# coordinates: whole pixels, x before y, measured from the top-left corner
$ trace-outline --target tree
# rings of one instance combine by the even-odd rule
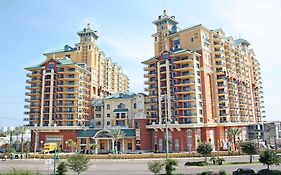
[[[79,175],[80,175],[82,171],[83,172],[87,170],[89,168],[90,164],[90,159],[87,157],[81,154],[77,154],[73,155],[68,158],[67,159],[67,165],[68,167]]]
[[[176,170],[176,166],[178,166],[178,161],[173,159],[168,159],[165,161],[165,165],[166,175],[172,175],[172,173]]]
[[[61,162],[60,162],[57,168],[57,175],[65,175],[67,171],[67,165],[65,161]]]
[[[258,153],[258,149],[257,144],[251,141],[247,141],[249,142],[244,142],[240,143],[240,145],[242,152],[247,154],[248,156],[249,154],[250,162],[251,163],[252,163],[253,155]]]
[[[116,154],[118,150],[117,149],[117,141],[125,137],[125,135],[124,131],[123,131],[119,128],[115,128],[117,129],[110,130],[110,132],[108,133],[111,138],[113,139],[114,143],[113,153],[114,153]]]
[[[27,141],[23,143],[23,153],[25,153],[25,157],[27,158],[28,154],[30,151],[30,143],[31,142]]]
[[[227,130],[228,139],[231,135],[232,137],[235,151],[236,149],[236,140],[237,138],[241,133],[242,132],[240,128],[231,128]]]
[[[95,143],[94,144],[90,144],[90,148],[91,150],[95,150],[99,148],[99,144]],[[96,153],[96,152],[95,151],[95,153]]]
[[[161,161],[157,161],[159,160],[155,161],[148,162],[148,167],[149,171],[150,171],[155,175],[159,174],[162,169],[163,169],[164,163]]]
[[[197,152],[201,154],[205,157],[205,160],[204,160],[207,164],[207,156],[210,155],[213,149],[211,144],[209,143],[200,143],[198,147],[197,148]]]
[[[276,164],[274,165],[276,165],[280,163],[280,158],[278,158],[278,157],[275,152],[275,151],[268,149],[267,149],[261,153],[260,156],[259,161],[264,164],[267,165],[267,169],[269,170],[270,165]]]
[[[75,147],[75,151],[76,149],[76,142],[71,139],[70,139],[68,140],[67,141],[67,146],[70,147],[71,151],[72,153]]]

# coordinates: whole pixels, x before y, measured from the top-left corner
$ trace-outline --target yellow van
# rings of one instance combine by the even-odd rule
[[[44,152],[45,154],[48,153],[46,154],[50,153],[54,153],[55,151],[56,149],[57,151],[57,143],[45,143],[44,146]]]

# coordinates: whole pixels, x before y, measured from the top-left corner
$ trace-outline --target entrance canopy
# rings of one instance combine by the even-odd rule
[[[80,138],[85,138],[89,137],[94,138],[110,138],[109,134],[107,134],[111,131],[109,130],[99,129],[95,129],[89,128],[91,129],[83,130],[79,130],[77,134],[77,137]],[[136,135],[135,129],[120,129],[125,133],[125,137],[135,137]]]

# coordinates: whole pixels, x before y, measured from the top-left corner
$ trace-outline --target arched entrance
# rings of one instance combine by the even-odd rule
[[[92,138],[94,140],[94,144],[95,144],[99,145],[95,148],[95,152],[96,154],[100,153],[103,154],[108,153],[112,153],[113,151],[114,146],[114,142],[113,138],[110,137],[109,132],[111,131],[107,130],[101,130],[97,132]]]

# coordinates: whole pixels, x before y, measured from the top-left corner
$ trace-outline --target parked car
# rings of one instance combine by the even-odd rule
[[[256,175],[255,171],[253,169],[247,168],[238,168],[237,170],[232,173],[232,175]]]

